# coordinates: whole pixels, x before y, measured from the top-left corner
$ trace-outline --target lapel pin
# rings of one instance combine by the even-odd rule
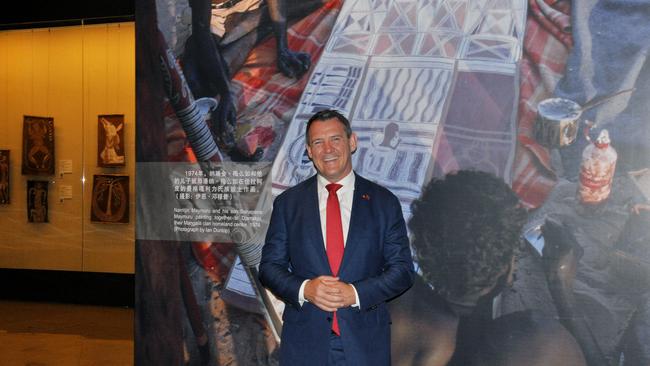
[[[364,200],[365,200],[369,201],[370,200],[370,196],[368,194],[364,194],[360,197]]]

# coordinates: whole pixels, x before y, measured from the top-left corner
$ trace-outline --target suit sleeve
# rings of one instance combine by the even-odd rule
[[[299,290],[301,285],[306,278],[294,275],[291,271],[289,248],[288,227],[285,215],[286,211],[286,203],[280,195],[275,201],[268,230],[266,236],[265,244],[262,250],[262,256],[259,269],[259,276],[260,282],[272,292],[286,303],[294,306],[300,309],[299,298]]]
[[[387,229],[384,238],[383,249],[384,267],[380,275],[353,283],[358,293],[361,310],[367,309],[389,300],[399,295],[412,286],[414,279],[414,268],[405,223],[399,202],[395,196],[390,195],[387,219]]]

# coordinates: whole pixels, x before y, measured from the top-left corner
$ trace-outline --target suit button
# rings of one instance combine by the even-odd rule
[[[327,317],[327,321],[331,323],[332,321],[332,317]]]

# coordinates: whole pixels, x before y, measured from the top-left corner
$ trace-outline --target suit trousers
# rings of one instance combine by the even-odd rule
[[[328,358],[328,366],[346,366],[346,363],[344,351],[340,336],[339,336],[332,332],[330,336],[330,344]]]

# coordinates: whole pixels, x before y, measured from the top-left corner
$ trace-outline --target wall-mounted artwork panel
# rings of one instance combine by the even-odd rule
[[[24,116],[23,125],[23,144],[22,175],[34,175],[47,176],[54,175],[55,160],[54,139],[54,127],[53,118],[48,117]]]
[[[93,191],[91,205],[91,221],[95,222],[114,223],[129,223],[129,177],[124,175],[95,175],[93,179]]]
[[[124,115],[98,115],[98,148],[97,165],[101,167],[125,166],[124,127]]]
[[[33,223],[45,223],[49,222],[48,217],[48,181],[30,180],[27,183],[27,214],[28,222]]]
[[[0,204],[10,204],[10,150],[0,150]]]

